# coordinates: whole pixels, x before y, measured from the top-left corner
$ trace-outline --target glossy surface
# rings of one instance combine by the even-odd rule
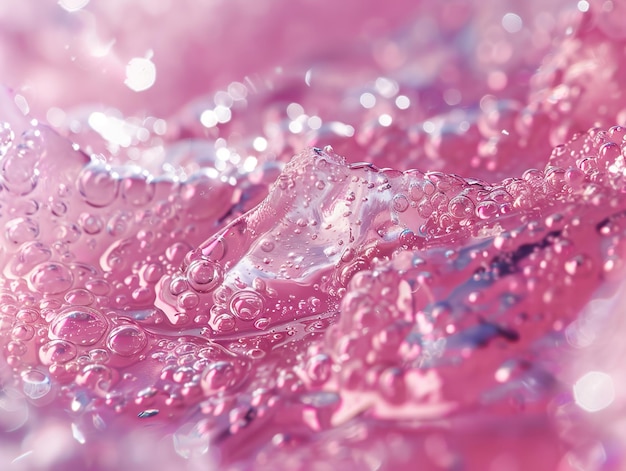
[[[282,2],[138,2],[134,4],[63,0],[43,6],[30,1],[0,7],[2,81],[14,90],[3,90],[0,106],[0,342],[2,346],[0,412],[2,469],[299,469],[598,470],[624,469],[622,346],[626,162],[626,98],[622,90],[626,33],[621,21],[622,2],[430,2]]]

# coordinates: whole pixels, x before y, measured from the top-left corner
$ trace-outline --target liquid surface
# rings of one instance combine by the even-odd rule
[[[31,0],[0,9],[2,81],[8,86],[0,95],[0,432],[0,464],[10,470],[97,469],[267,469],[582,470],[625,470],[623,414],[626,398],[622,367],[626,212],[626,127],[624,1],[479,2],[463,1],[310,3],[269,0],[256,7],[249,3],[139,2],[135,5],[63,0],[43,7]],[[159,38],[150,25],[163,25]]]

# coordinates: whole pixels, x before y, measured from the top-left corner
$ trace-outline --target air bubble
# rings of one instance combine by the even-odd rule
[[[70,341],[75,344],[84,346],[88,345],[92,345],[102,338],[107,328],[107,324],[99,313],[95,310],[82,307],[81,308],[69,309],[61,312],[57,318],[52,323],[50,327],[51,334],[60,339]]]
[[[111,288],[109,284],[106,280],[100,279],[90,279],[85,284],[85,288],[90,291],[93,295],[98,296],[104,296],[108,294]]]
[[[269,327],[270,323],[269,319],[265,317],[257,319],[254,323],[254,327],[260,330],[265,330]]]
[[[214,325],[216,330],[221,333],[230,332],[235,328],[236,322],[234,317],[229,314],[224,313],[216,316],[214,321]]]
[[[12,145],[15,137],[15,135],[9,123],[5,122],[0,122],[0,157],[2,157]]]
[[[5,232],[7,240],[12,243],[17,245],[20,244],[37,239],[40,231],[38,223],[34,220],[30,218],[17,218],[6,223],[5,228]]]
[[[81,172],[78,178],[78,190],[86,202],[92,206],[97,207],[104,207],[110,205],[117,198],[120,184],[119,179],[113,177],[107,169],[101,166],[92,164],[85,167]]]
[[[192,248],[190,245],[184,242],[176,242],[168,247],[165,252],[165,255],[168,261],[176,265],[181,263],[185,256]]]
[[[309,359],[306,365],[306,369],[307,375],[313,384],[322,384],[329,379],[331,372],[332,362],[329,356],[324,354],[318,354]]]
[[[221,268],[215,263],[209,260],[196,260],[190,264],[187,270],[187,277],[192,288],[199,292],[208,292],[213,290],[221,283],[222,277]]]
[[[11,339],[19,341],[27,341],[33,338],[35,332],[33,326],[26,324],[20,324],[12,328],[11,334]]]
[[[122,197],[131,204],[135,206],[143,206],[149,203],[153,199],[155,192],[155,186],[143,175],[133,177],[129,177],[122,180],[121,185],[121,189]]]
[[[229,361],[218,361],[208,366],[202,374],[201,384],[205,394],[211,396],[217,393],[231,390],[240,384],[243,379],[247,369],[240,359],[233,362]]]
[[[115,328],[110,332],[107,341],[107,347],[114,353],[121,356],[127,357],[135,355],[145,348],[147,344],[147,337],[145,333],[140,327],[130,324],[128,325],[122,325]]]
[[[92,293],[85,289],[79,288],[67,292],[64,298],[67,303],[77,306],[86,306],[91,305],[94,301],[94,297]]]
[[[409,193],[410,197],[413,201],[420,201],[424,196],[424,194],[423,185],[415,183],[412,183],[409,189]]]
[[[187,290],[189,285],[187,279],[183,277],[176,277],[171,280],[169,284],[169,291],[173,296],[177,296],[181,294]]]
[[[392,202],[392,209],[397,212],[403,212],[407,210],[409,206],[409,202],[406,196],[402,194],[400,194],[393,197]]]
[[[481,219],[489,219],[496,216],[499,212],[501,206],[492,201],[483,201],[478,204],[476,208],[476,212],[477,216]]]
[[[52,390],[52,385],[49,377],[44,373],[37,370],[30,370],[22,373],[21,377],[24,394],[34,400],[40,399],[47,395]]]
[[[79,222],[85,233],[90,235],[94,235],[100,233],[104,227],[104,223],[100,217],[93,214],[87,213],[83,213],[79,218]]]
[[[260,316],[264,309],[264,302],[261,296],[253,290],[243,290],[235,293],[231,299],[230,304],[230,309],[235,316],[244,321],[251,321],[256,319]]]
[[[12,151],[2,159],[2,175],[5,181],[7,188],[13,193],[20,196],[26,195],[32,192],[37,184],[39,173],[35,169],[38,158],[32,151],[25,149],[20,149],[20,151],[14,152]]]
[[[71,272],[65,265],[58,263],[44,263],[35,268],[32,272],[29,279],[34,289],[40,293],[53,294],[58,294],[66,291],[73,285],[73,277]]]
[[[190,310],[196,307],[199,303],[199,297],[196,293],[192,292],[186,292],[178,297],[178,306],[182,309],[186,310]]]
[[[460,219],[467,218],[473,216],[475,208],[473,202],[468,198],[464,196],[459,195],[451,199],[448,205],[448,210],[453,217]]]

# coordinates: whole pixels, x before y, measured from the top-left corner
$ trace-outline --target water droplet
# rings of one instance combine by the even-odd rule
[[[17,245],[29,241],[36,239],[39,235],[39,226],[37,222],[30,218],[18,218],[7,222],[5,226],[7,240],[12,243]]]
[[[402,194],[395,195],[392,201],[392,209],[395,211],[399,212],[403,212],[407,210],[409,206],[409,202],[406,196]]]
[[[306,371],[309,378],[314,384],[322,384],[328,380],[331,373],[332,361],[326,354],[318,354],[309,359],[306,366]]]
[[[104,226],[104,224],[101,218],[93,214],[87,213],[83,213],[79,218],[80,225],[87,234],[93,235],[97,234],[101,232]]]
[[[448,210],[453,217],[460,219],[467,218],[473,216],[474,212],[474,203],[468,198],[464,196],[460,195],[451,199],[448,205]]]
[[[208,292],[214,290],[220,283],[222,279],[222,274],[219,265],[209,260],[203,259],[205,260],[197,260],[191,263],[187,270],[187,277],[192,288],[199,292]]]
[[[29,370],[22,373],[21,375],[24,393],[30,398],[34,400],[39,399],[45,396],[50,392],[52,387],[50,379],[45,373],[35,370]]]
[[[27,323],[32,323],[39,319],[39,313],[37,310],[30,308],[23,308],[18,311],[16,317],[19,321]]]
[[[15,136],[15,135],[9,123],[3,121],[0,125],[0,157],[6,154],[7,150],[12,146]]]
[[[275,244],[270,240],[266,240],[268,239],[262,241],[260,246],[262,251],[266,252],[270,252],[275,249]]]
[[[264,302],[261,296],[253,290],[243,290],[235,293],[231,299],[230,304],[230,308],[233,314],[240,319],[246,321],[251,321],[256,319],[260,316],[264,309]]]
[[[190,245],[184,242],[176,242],[167,248],[165,252],[166,257],[172,264],[176,265],[180,264],[183,260],[185,256],[192,248]]]
[[[476,213],[479,218],[484,219],[489,219],[497,215],[500,209],[500,205],[499,205],[493,201],[481,201],[476,208]]]
[[[147,337],[144,331],[137,326],[131,324],[119,326],[113,329],[110,333],[107,340],[107,346],[112,352],[122,356],[132,356],[140,352],[147,344]]]
[[[218,361],[208,366],[203,373],[201,381],[202,387],[206,395],[212,395],[216,393],[231,390],[240,384],[244,377],[247,370],[246,365],[242,360],[235,360],[234,362],[228,361]]]
[[[155,186],[147,179],[142,175],[137,175],[139,176],[129,177],[124,179],[121,184],[122,197],[131,204],[137,206],[143,206],[149,203],[155,195]]]
[[[260,329],[258,330],[263,330],[267,329],[270,323],[269,319],[264,317],[256,320],[254,323],[255,328]]]
[[[26,324],[20,324],[13,327],[11,334],[11,338],[15,340],[24,341],[30,340],[34,335],[35,332],[33,326]]]
[[[169,291],[173,296],[177,296],[181,294],[187,290],[189,286],[186,278],[179,276],[172,279],[169,284]]]
[[[59,263],[45,263],[36,267],[31,274],[29,280],[35,290],[41,293],[52,294],[58,294],[66,291],[73,285],[73,277],[71,272],[66,266]]]
[[[414,183],[410,185],[409,192],[410,198],[414,201],[419,201],[423,198],[424,194],[424,191],[422,185],[417,183]]]
[[[179,296],[177,303],[178,303],[179,308],[189,310],[195,308],[199,303],[199,295],[194,292],[186,292]]]
[[[64,298],[67,303],[77,306],[88,306],[94,302],[94,297],[92,293],[86,289],[78,288],[67,292]]]
[[[12,193],[22,196],[27,194],[33,191],[37,184],[39,173],[35,171],[35,166],[39,157],[27,149],[21,149],[16,152],[10,151],[2,161],[2,173],[7,187]]]
[[[86,289],[90,291],[93,295],[98,296],[104,296],[109,293],[110,289],[110,285],[106,280],[100,279],[90,279],[85,284]]]
[[[235,327],[236,324],[235,319],[232,315],[224,313],[216,316],[214,321],[214,325],[216,330],[221,333],[232,331]]]
[[[91,164],[85,167],[81,172],[78,179],[78,190],[87,203],[95,207],[104,207],[110,205],[117,197],[119,189],[119,179],[114,178],[106,168],[100,165]]]
[[[53,321],[50,327],[51,334],[58,338],[69,341],[79,345],[93,345],[103,336],[107,328],[107,324],[99,313],[95,310],[82,307],[80,309],[76,308],[69,309],[61,312],[57,318]]]

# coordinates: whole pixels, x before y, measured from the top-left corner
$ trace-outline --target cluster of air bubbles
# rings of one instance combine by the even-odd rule
[[[280,69],[268,83],[249,77],[191,103],[172,119],[126,117],[116,109],[96,109],[79,118],[59,108],[49,109],[48,121],[76,141],[73,146],[46,127],[33,122],[24,133],[14,132],[10,124],[0,122],[0,343],[21,395],[42,407],[56,399],[77,418],[93,414],[95,429],[104,428],[99,412],[123,415],[149,423],[193,414],[194,422],[173,434],[177,453],[186,458],[220,440],[281,426],[268,447],[284,448],[311,433],[345,424],[357,438],[368,425],[355,417],[406,419],[453,416],[456,408],[497,407],[499,411],[536,405],[564,382],[534,365],[537,349],[588,348],[600,334],[590,327],[601,309],[589,301],[602,285],[622,280],[625,245],[626,131],[623,127],[595,128],[565,139],[591,115],[585,80],[608,81],[606,95],[615,98],[598,109],[601,123],[623,116],[623,99],[610,70],[586,74],[575,54],[605,54],[620,73],[620,52],[612,42],[604,49],[579,41],[581,33],[571,33],[556,67],[544,67],[529,84],[525,70],[537,68],[522,46],[547,49],[554,22],[547,13],[532,15],[522,10],[494,12],[498,19],[468,47],[467,59],[451,61],[452,51],[421,42],[425,36],[462,35],[467,19],[443,12],[440,30],[420,19],[420,40],[377,42],[369,52],[380,67],[358,80],[317,65],[294,78]],[[616,400],[613,375],[591,370],[572,385],[569,401],[592,413],[610,408]],[[137,93],[157,86],[155,65],[149,57],[130,59],[125,84]],[[612,2],[604,2],[598,27],[606,37],[621,38]],[[406,56],[412,45],[433,50],[431,73],[413,68]],[[324,143],[366,164],[348,164]],[[75,423],[72,436],[82,444],[87,439]],[[594,10],[596,4],[580,1],[578,11]],[[565,142],[548,154],[549,142]]]

